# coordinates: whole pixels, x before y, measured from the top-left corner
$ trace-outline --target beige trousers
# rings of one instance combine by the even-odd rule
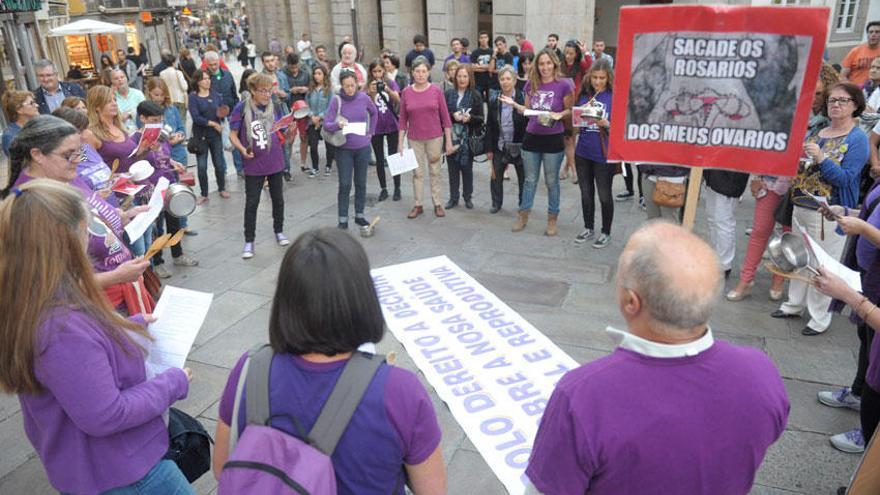
[[[426,165],[428,170],[431,195],[432,202],[434,206],[441,205],[441,190],[440,171],[442,155],[441,151],[443,136],[427,140],[415,140],[409,139],[409,143],[414,152],[419,165],[413,172],[413,182],[415,205],[419,206],[423,205],[422,201],[424,178],[424,169]]]

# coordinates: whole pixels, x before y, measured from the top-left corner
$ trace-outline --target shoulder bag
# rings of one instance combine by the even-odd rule
[[[335,132],[328,132],[323,125],[321,127],[320,133],[325,142],[333,146],[339,147],[345,144],[347,139],[341,129]],[[336,121],[338,122],[341,118],[342,101],[340,95],[335,95],[338,105]]]

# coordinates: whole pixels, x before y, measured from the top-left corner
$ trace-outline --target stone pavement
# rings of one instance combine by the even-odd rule
[[[442,254],[447,255],[581,363],[606,355],[613,347],[603,330],[608,324],[623,325],[616,308],[613,285],[617,257],[627,236],[645,220],[635,201],[616,203],[612,245],[602,251],[572,243],[582,226],[578,186],[563,182],[559,237],[543,237],[547,191],[540,185],[532,221],[522,234],[509,232],[515,216],[515,181],[506,182],[505,208],[496,215],[489,214],[488,172],[486,163],[475,165],[475,210],[458,207],[439,220],[430,213],[413,221],[404,218],[412,204],[411,180],[403,179],[403,201],[375,203],[378,187],[374,171],[369,174],[367,217],[382,216],[375,237],[361,240],[374,268]],[[849,384],[855,371],[858,340],[853,326],[839,316],[826,334],[810,338],[800,335],[803,320],[776,321],[767,315],[777,306],[766,298],[770,278],[764,272],[758,277],[753,297],[738,303],[723,302],[711,321],[717,337],[762,349],[775,361],[784,378],[792,406],[787,430],[766,456],[752,494],[830,494],[849,479],[860,457],[835,451],[828,442],[828,436],[858,426],[858,413],[821,406],[816,399],[816,391]],[[202,261],[196,268],[170,267],[175,274],[166,284],[215,293],[215,300],[187,362],[195,374],[188,397],[176,406],[200,419],[213,434],[218,401],[230,367],[251,345],[268,339],[267,327],[276,274],[284,251],[273,242],[269,196],[264,193],[258,216],[255,259],[241,260],[244,183],[233,174],[228,179],[232,199],[224,200],[212,192],[210,202],[191,217],[190,224],[200,235],[184,238],[184,251]],[[54,493],[23,431],[19,403],[15,397],[0,395],[0,494],[33,494]],[[506,492],[430,387],[443,432],[443,454],[448,467],[449,494],[502,494]],[[310,180],[300,173],[295,159],[295,183],[285,185],[286,209],[285,232],[292,238],[309,229],[336,225],[336,175]],[[750,221],[754,202],[747,196],[738,209],[738,263],[742,258],[747,240],[743,234]],[[417,371],[403,349],[389,334],[379,346],[380,352],[398,351],[398,366]],[[215,493],[217,485],[209,473],[195,483],[198,494]],[[702,204],[696,231],[706,233]],[[616,179],[614,193],[622,191],[622,180]]]

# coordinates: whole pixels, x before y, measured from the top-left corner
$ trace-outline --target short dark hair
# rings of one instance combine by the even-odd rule
[[[384,320],[371,275],[368,258],[362,246],[350,235],[336,228],[323,228],[306,232],[297,238],[282,260],[270,316],[269,335],[270,344],[276,353],[289,353],[299,355],[313,352],[331,356],[354,351],[364,343],[381,341],[384,331]]]
[[[459,41],[457,42],[461,43],[461,39],[457,37],[453,37],[450,41],[450,47],[455,41]]]
[[[468,48],[469,46],[469,39],[465,37],[462,37],[460,40],[463,47],[464,48]]]
[[[507,41],[506,38],[504,36],[498,35],[500,36],[496,36],[493,42],[493,44],[497,44],[499,41],[505,43],[506,45]]]
[[[551,37],[558,41],[559,39],[559,35],[555,33],[551,33],[546,37],[551,38]]]
[[[416,34],[413,38],[413,45],[418,44],[428,45],[427,40],[425,36],[421,34]]]
[[[160,105],[151,100],[144,100],[138,104],[137,109],[137,113],[139,117],[153,117],[164,116],[164,108]]]
[[[876,20],[874,21],[868,22],[865,29],[866,29],[866,33],[871,29],[869,28],[876,26],[880,26],[880,20]]]
[[[298,54],[294,53],[289,53],[286,58],[286,61],[288,65],[296,65],[300,63],[300,58]]]
[[[852,115],[853,118],[857,118],[866,110],[866,101],[863,91],[855,84],[847,82],[839,82],[826,89],[826,98],[823,112],[827,117],[828,101],[831,91],[838,89],[844,90],[852,99],[855,106],[856,107]]]
[[[400,69],[400,60],[399,56],[393,53],[387,54],[387,58],[390,62],[396,69]]]
[[[273,52],[269,51],[263,51],[260,56],[261,60],[265,59],[267,57],[274,57],[275,55]]]
[[[488,38],[489,34],[487,31],[484,30],[482,30],[478,32],[478,36],[481,36],[486,35]]]

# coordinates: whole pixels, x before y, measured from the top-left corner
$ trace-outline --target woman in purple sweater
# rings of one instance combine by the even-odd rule
[[[364,215],[366,200],[366,183],[371,153],[371,140],[376,130],[377,120],[377,110],[371,98],[357,89],[357,78],[353,71],[343,70],[340,79],[341,88],[338,95],[331,100],[325,114],[324,129],[332,133],[343,131],[347,126],[357,123],[366,123],[366,133],[351,132],[346,135],[346,143],[337,148],[335,158],[337,162],[339,183],[338,188],[338,228],[348,229],[349,202],[353,175],[355,188],[355,223],[362,228],[366,228],[369,224]]]
[[[451,130],[452,124],[443,92],[428,81],[430,67],[425,57],[417,57],[412,66],[413,84],[402,91],[399,124],[398,153],[404,153],[404,138],[408,136],[410,146],[414,151],[419,165],[413,172],[413,180],[415,204],[408,216],[411,220],[423,214],[422,202],[424,167],[429,169],[431,197],[434,207],[435,216],[444,218],[445,214],[441,201],[440,165],[442,156],[441,145],[445,136],[447,156],[453,153]]]
[[[0,272],[0,358],[0,390],[19,395],[25,432],[40,458],[53,488],[63,493],[98,494],[114,489],[129,488],[123,493],[160,494],[194,494],[184,475],[172,461],[162,459],[168,448],[168,432],[162,416],[175,401],[186,398],[191,372],[174,367],[148,379],[144,363],[144,345],[150,338],[143,318],[126,320],[114,312],[94,278],[92,267],[84,248],[90,212],[80,192],[71,187],[49,179],[36,179],[13,189],[0,206]],[[67,157],[34,149],[33,155],[58,167],[70,166]],[[29,281],[27,290],[22,290],[21,280]]]

